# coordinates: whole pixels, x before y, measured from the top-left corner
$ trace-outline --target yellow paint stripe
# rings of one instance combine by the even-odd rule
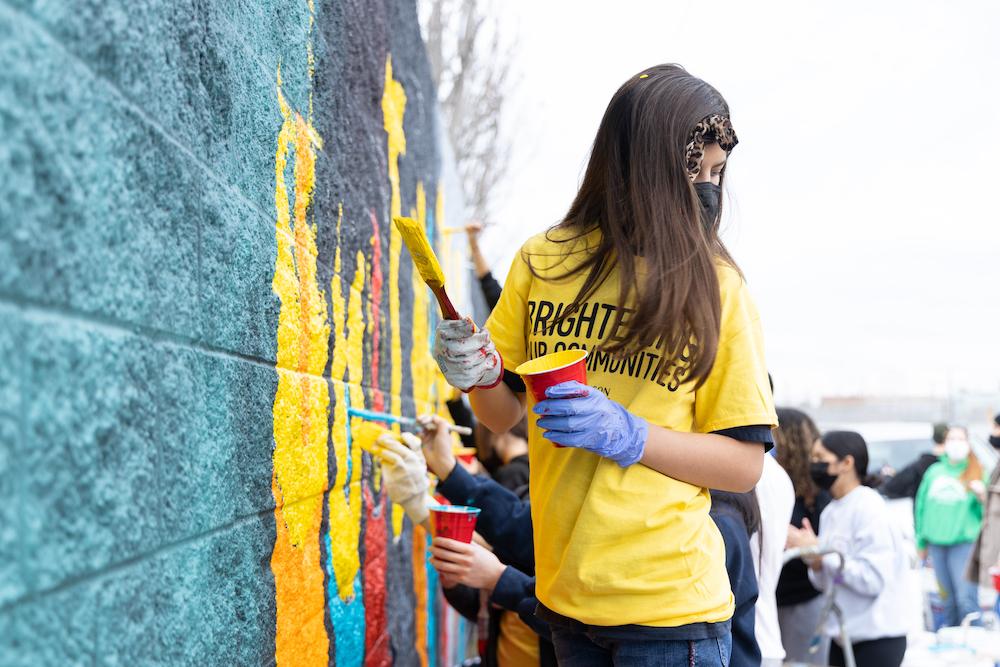
[[[388,176],[391,190],[390,217],[400,216],[402,207],[399,180],[399,158],[406,153],[406,143],[403,124],[406,102],[406,95],[402,85],[393,78],[391,53],[386,60],[385,80],[382,104],[384,127],[387,137]],[[389,275],[388,279],[390,328],[390,413],[401,414],[402,372],[402,352],[400,306],[400,255],[402,251],[401,235],[394,225],[389,224]],[[392,509],[393,538],[398,538],[402,528],[404,514],[400,506],[393,504]],[[393,430],[398,432],[398,425]]]
[[[327,417],[329,410],[328,384],[320,377],[326,364],[329,329],[325,296],[316,283],[316,229],[306,221],[315,182],[315,151],[323,142],[309,123],[290,108],[281,91],[281,71],[277,69],[277,97],[283,120],[278,136],[275,158],[275,191],[277,256],[272,286],[280,301],[277,338],[278,386],[273,405],[273,432],[274,440],[272,490],[275,501],[276,539],[270,563],[275,583],[276,605],[276,662],[280,665],[327,665],[329,642],[324,622],[323,572],[320,561],[319,534],[322,521],[322,495],[327,483]],[[294,204],[290,200],[285,176],[290,155],[294,153]]]

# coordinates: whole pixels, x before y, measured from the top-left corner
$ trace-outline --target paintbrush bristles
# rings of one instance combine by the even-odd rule
[[[411,218],[403,217],[393,217],[394,222],[410,252],[414,264],[424,282],[433,289],[442,287],[445,281],[444,274],[426,235],[424,228],[419,222]]]
[[[354,439],[364,450],[377,455],[377,448],[373,450],[375,443],[382,435],[391,434],[389,430],[379,426],[371,422],[364,421],[352,426],[352,435]]]

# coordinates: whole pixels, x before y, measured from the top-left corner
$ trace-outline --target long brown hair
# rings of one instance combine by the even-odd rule
[[[812,419],[802,411],[790,408],[776,408],[779,426],[774,432],[777,461],[788,474],[793,484],[795,496],[803,499],[809,509],[815,509],[815,501],[818,490],[810,475],[811,450],[815,442],[820,436],[819,431]]]
[[[618,307],[611,331],[620,332],[600,343],[601,350],[623,356],[654,345],[661,348],[666,359],[686,361],[687,371],[683,379],[705,380],[714,363],[720,335],[721,307],[716,262],[719,258],[735,267],[735,263],[718,238],[719,216],[707,226],[702,219],[700,204],[687,170],[686,145],[693,128],[703,119],[714,114],[729,116],[728,104],[715,88],[675,64],[650,67],[624,83],[610,101],[597,133],[582,184],[563,221],[550,230],[548,239],[562,243],[574,241],[599,228],[602,236],[596,248],[589,249],[587,257],[558,276],[546,275],[548,279],[562,279],[587,271],[586,278],[574,300],[562,313],[561,320],[575,313],[617,269],[619,281]],[[644,266],[641,287],[637,276],[640,263]],[[661,364],[661,374],[666,373],[670,364]],[[527,256],[533,274],[540,276]]]
[[[959,479],[968,489],[970,482],[983,479],[983,468],[977,456],[971,448],[971,440],[970,442],[970,450],[967,459],[967,464],[961,475],[960,474]],[[950,426],[947,431],[957,430],[961,431],[965,434],[967,441],[969,438],[968,429],[963,426]],[[946,433],[945,439],[948,438]]]

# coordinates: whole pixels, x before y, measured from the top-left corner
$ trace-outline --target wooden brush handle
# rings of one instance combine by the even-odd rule
[[[452,320],[459,320],[461,317],[448,296],[443,286],[436,288],[431,288],[436,297],[440,307],[442,315],[445,319]]]

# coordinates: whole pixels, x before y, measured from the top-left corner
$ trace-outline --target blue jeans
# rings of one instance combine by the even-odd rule
[[[721,637],[696,640],[618,640],[599,637],[592,633],[553,625],[551,631],[558,663],[570,667],[615,667],[619,666],[640,667],[671,667],[677,665],[704,667],[725,667],[729,666],[731,647],[731,633]]]
[[[965,579],[964,574],[974,543],[968,542],[951,545],[928,545],[928,551],[935,574],[944,599],[946,626],[957,626],[967,614],[979,611],[977,585]]]

